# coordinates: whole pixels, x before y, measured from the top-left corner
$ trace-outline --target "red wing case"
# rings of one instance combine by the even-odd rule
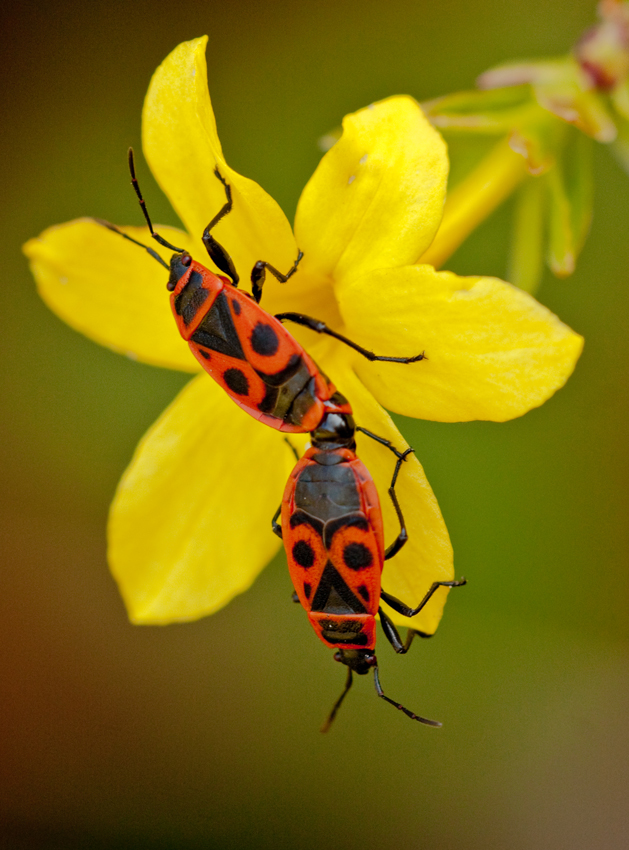
[[[187,340],[196,359],[241,408],[258,420],[281,431],[302,433],[314,430],[324,416],[324,403],[334,395],[336,389],[300,345],[279,321],[259,307],[251,297],[232,286],[226,278],[219,277],[194,261],[171,296],[172,309],[181,335]]]
[[[316,632],[326,645],[347,648],[373,648],[375,644],[375,615],[378,611],[384,554],[383,526],[378,496],[369,472],[352,451],[345,449],[322,453],[311,448],[294,469],[285,491],[282,510],[282,527],[290,574],[297,594]]]

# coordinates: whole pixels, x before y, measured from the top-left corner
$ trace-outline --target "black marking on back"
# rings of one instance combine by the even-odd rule
[[[223,374],[223,379],[231,391],[238,395],[247,396],[249,392],[249,383],[247,377],[240,369],[234,368],[228,368]]]
[[[201,322],[191,337],[191,341],[204,346],[212,350],[240,360],[246,359],[230,313],[227,297],[224,292],[220,292],[214,301],[211,308]]]
[[[355,613],[362,614],[367,612],[361,601],[355,596],[332,563],[328,561],[324,569],[311,606],[311,610],[338,615]]]
[[[261,356],[269,357],[275,355],[279,348],[279,340],[277,332],[269,323],[258,321],[251,332],[250,341],[254,352]]]
[[[290,358],[286,367],[278,372],[270,374],[257,370],[256,371],[266,384],[279,387],[284,384],[296,374],[302,364],[302,357],[298,354],[293,354]]]
[[[297,540],[292,548],[292,558],[299,566],[305,569],[312,567],[315,561],[315,553],[310,544],[304,540]]]
[[[278,388],[265,383],[265,394],[262,400],[257,405],[258,409],[263,413],[271,415],[274,415],[274,412],[279,392]]]
[[[231,301],[232,308],[235,315],[240,315],[242,309],[241,305],[237,299],[233,298]]]
[[[318,535],[322,537],[323,531],[323,522],[317,518],[310,515],[303,511],[297,511],[289,518],[289,525],[291,529],[297,528],[299,526],[305,524],[313,528]]]
[[[211,353],[201,348],[199,348],[199,352],[204,359],[209,361],[210,360],[211,360]]]
[[[182,318],[185,325],[191,324],[198,311],[205,302],[209,295],[209,291],[203,287],[203,276],[198,272],[193,270],[187,283],[174,301],[175,310]]]
[[[357,590],[360,596],[368,603],[370,600],[370,594],[368,588],[364,585],[360,585]]]
[[[303,588],[305,597],[309,600],[311,595],[312,589],[312,587],[310,583],[304,583]]]
[[[334,534],[341,528],[348,527],[357,527],[365,531],[369,531],[369,522],[363,513],[357,512],[358,513],[347,514],[329,521],[325,524],[324,539],[325,546],[329,549],[331,547]]]
[[[373,563],[373,556],[370,550],[367,546],[360,542],[352,541],[343,548],[343,562],[346,567],[355,571],[359,571],[371,567]]]

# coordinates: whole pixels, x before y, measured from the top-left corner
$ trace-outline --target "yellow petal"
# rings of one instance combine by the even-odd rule
[[[148,162],[156,178],[191,235],[197,240],[196,259],[205,262],[200,241],[204,229],[225,203],[225,189],[213,173],[216,166],[232,186],[233,209],[211,232],[230,254],[242,279],[246,282],[255,263],[265,259],[285,273],[291,267],[298,253],[290,225],[280,207],[259,185],[237,173],[226,164],[218,136],[207,84],[205,53],[206,36],[179,45],[161,64],[151,80],[143,111],[143,147]],[[271,280],[270,289],[280,285]]]
[[[448,581],[454,579],[452,549],[447,530],[436,499],[417,458],[412,454],[402,465],[396,486],[396,491],[408,532],[408,541],[399,553],[385,563],[382,581],[383,588],[407,604],[415,607],[419,603],[434,581]],[[335,365],[326,361],[324,367],[330,371],[337,386],[351,401],[357,424],[391,441],[398,450],[405,450],[408,445],[389,416],[379,405],[354,372],[337,359]],[[390,545],[399,533],[400,527],[388,492],[397,459],[392,452],[365,435],[357,433],[357,452],[374,478],[380,497],[384,520],[386,545]],[[437,629],[449,589],[440,588],[423,610],[413,619],[406,618],[384,605],[387,612],[397,624],[431,634]]]
[[[515,189],[526,175],[526,160],[519,154],[514,152],[506,139],[497,144],[465,178],[449,192],[445,204],[443,217],[435,238],[423,255],[415,257],[412,262],[420,261],[434,266],[441,266],[479,224],[485,220]]]
[[[570,376],[582,349],[583,339],[525,292],[495,278],[458,276],[449,272],[436,272],[431,266],[416,266],[378,272],[345,282],[337,291],[347,335],[378,354],[409,357],[425,350],[428,360],[408,365],[371,363],[362,359],[354,361],[357,373],[383,406],[408,416],[449,422],[479,419],[504,421],[521,415],[546,401]]]
[[[284,485],[296,460],[280,434],[261,425],[243,412],[204,374],[190,382],[143,438],[120,484],[111,509],[109,529],[109,561],[133,623],[158,624],[196,619],[220,608],[236,595],[247,589],[281,544],[271,529],[271,519],[281,499]]]
[[[297,241],[304,254],[304,271],[320,277],[340,278],[348,274],[356,275],[374,268],[394,267],[415,262],[428,247],[434,237],[442,215],[448,167],[447,153],[443,140],[425,118],[418,104],[409,97],[397,96],[375,104],[343,119],[343,136],[323,158],[300,198],[295,225]]]
[[[192,372],[198,371],[199,366],[177,330],[171,311],[167,289],[168,271],[162,267],[142,249],[90,219],[82,219],[50,228],[25,244],[24,251],[28,258],[42,298],[55,313],[71,326],[97,342],[118,352],[152,365]],[[159,226],[160,233],[179,247],[190,249],[190,239],[177,229]],[[127,227],[122,231],[147,245],[155,246],[147,228]],[[167,258],[172,252],[160,248],[163,256]]]

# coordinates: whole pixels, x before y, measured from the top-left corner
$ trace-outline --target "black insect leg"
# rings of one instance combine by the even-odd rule
[[[466,584],[467,580],[463,578],[459,581],[442,581],[434,582],[422,600],[416,608],[411,608],[392,595],[383,590],[381,592],[381,599],[387,603],[393,609],[404,616],[409,617],[415,616],[422,610],[439,587],[458,587]]]
[[[391,485],[388,492],[395,509],[400,525],[400,531],[396,539],[385,551],[384,560],[388,560],[398,553],[408,540],[408,536],[402,512],[395,491],[395,486],[401,465],[409,453],[414,451],[410,448],[399,457],[398,457],[393,476]]]
[[[379,608],[380,619],[383,631],[385,636],[392,646],[396,653],[401,654],[405,654],[408,650],[413,641],[415,635],[415,631],[411,629],[408,630],[406,641],[402,642],[400,635],[395,625],[382,608]]]
[[[324,733],[328,731],[332,724],[340,707],[343,702],[345,697],[352,685],[353,680],[352,669],[348,666],[346,682],[342,693],[336,702],[320,731]]]
[[[265,261],[259,261],[255,264],[251,273],[252,295],[257,304],[260,302],[262,295],[262,289],[265,279],[267,270],[281,283],[286,283],[289,279],[297,270],[299,264],[303,256],[303,252],[299,251],[297,258],[290,270],[285,274],[281,273],[272,265]]]
[[[386,637],[394,649],[396,653],[401,654],[407,653],[416,636],[423,638],[430,638],[434,635],[419,631],[415,629],[407,629],[406,640],[403,642],[395,625],[381,607],[378,612],[379,613],[383,630]]]
[[[381,361],[407,364],[420,361],[427,358],[424,352],[418,355],[411,357],[393,357],[377,355],[361,346],[344,336],[332,330],[322,321],[298,313],[288,312],[286,313],[276,314],[274,317],[283,322],[289,321],[302,325],[316,332],[328,335],[336,339],[355,350],[370,361]]]
[[[272,529],[275,534],[281,539],[283,539],[283,534],[281,525],[277,521],[278,518],[281,512],[282,505],[281,503],[274,515],[272,519]]]
[[[287,437],[284,437],[284,442],[288,445],[296,459],[298,461],[301,459],[297,450],[289,440]]]
[[[405,457],[414,450],[411,448],[401,452],[387,439],[373,433],[361,426],[357,426],[356,430],[385,446],[395,454],[398,459]]]
[[[391,699],[385,695],[382,689],[379,678],[378,667],[374,666],[374,682],[377,695],[398,709],[404,712],[408,717],[426,725],[436,727],[440,727],[443,725],[438,721],[431,720],[417,715],[399,703]]]
[[[411,447],[403,452],[398,451],[393,444],[388,440],[372,433],[366,429],[359,426],[355,429],[361,432],[383,445],[393,452],[396,456],[397,460],[391,484],[388,492],[396,512],[400,526],[400,531],[397,538],[387,549],[385,553],[384,559],[388,560],[398,553],[407,541],[408,537],[402,512],[395,491],[395,486],[401,465],[408,455],[414,451]]]
[[[272,529],[275,534],[281,539],[283,539],[282,527],[277,521],[282,509],[282,502],[276,511],[272,519]],[[298,462],[300,458],[297,450],[285,436],[283,441],[288,445],[295,457]]]
[[[219,170],[215,168],[214,173],[217,178],[225,188],[226,202],[223,206],[206,227],[202,236],[202,240],[210,257],[216,266],[225,274],[231,278],[233,286],[237,287],[239,278],[232,260],[230,256],[224,248],[215,240],[210,231],[215,227],[218,222],[232,210],[233,203],[230,184],[224,179]]]

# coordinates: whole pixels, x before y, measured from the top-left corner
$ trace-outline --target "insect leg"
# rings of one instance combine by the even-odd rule
[[[379,678],[378,667],[374,666],[374,682],[377,695],[398,709],[404,712],[408,717],[426,725],[436,727],[440,727],[443,725],[438,721],[430,720],[417,715],[399,703],[396,702],[385,695],[382,689]]]
[[[391,485],[388,492],[396,512],[400,526],[400,531],[397,537],[394,541],[387,549],[384,556],[384,560],[388,560],[400,551],[403,546],[408,540],[408,536],[402,512],[395,491],[395,486],[401,465],[408,454],[414,451],[411,447],[399,457],[395,467]]]
[[[284,437],[284,442],[288,445],[296,459],[298,461],[301,459],[297,450],[289,440],[287,437]]]
[[[328,731],[347,693],[352,685],[353,678],[352,669],[348,666],[346,682],[344,689],[341,695],[336,702],[320,731],[324,733]]]
[[[275,534],[281,539],[283,539],[283,534],[281,525],[277,521],[278,518],[281,512],[282,505],[281,503],[274,515],[272,519],[272,529]]]
[[[383,590],[381,592],[381,599],[396,611],[406,617],[412,617],[418,614],[428,602],[432,596],[439,587],[458,587],[466,584],[467,580],[463,578],[459,581],[442,581],[434,582],[422,600],[416,608],[412,608],[406,605],[395,597]]]
[[[396,449],[394,445],[387,439],[379,436],[361,426],[357,426],[355,430],[359,431],[382,445],[386,447],[394,453],[398,459],[403,459],[410,453],[414,451],[411,447],[403,452]]]
[[[379,608],[378,612],[380,616],[380,620],[385,636],[392,646],[396,653],[401,654],[405,653],[406,650],[398,631],[395,625],[382,608]]]
[[[388,492],[396,512],[400,526],[400,531],[397,538],[387,549],[385,553],[384,559],[388,560],[398,553],[402,547],[407,541],[408,537],[402,512],[395,491],[395,486],[401,465],[408,455],[414,451],[411,447],[403,452],[398,451],[389,440],[374,434],[366,429],[359,426],[355,429],[361,432],[383,445],[393,452],[397,458],[397,462],[395,467],[391,484]]]
[[[283,322],[290,321],[302,325],[316,332],[328,335],[336,339],[355,350],[370,361],[380,361],[400,363],[406,364],[428,359],[424,352],[418,355],[411,357],[393,357],[377,355],[361,346],[344,336],[332,330],[322,321],[297,313],[288,312],[286,313],[276,314],[274,317]]]
[[[386,638],[390,642],[396,653],[401,654],[405,654],[409,649],[416,635],[424,638],[428,638],[434,636],[412,629],[408,629],[406,639],[403,643],[396,626],[381,607],[379,609],[380,620]]]
[[[272,529],[275,534],[281,539],[283,539],[282,527],[277,521],[282,509],[282,504],[281,502],[272,519]],[[299,461],[299,455],[296,449],[285,436],[284,440],[293,453],[297,461]]]
[[[230,256],[224,248],[215,240],[210,231],[215,227],[218,222],[232,210],[233,203],[230,184],[223,177],[218,168],[214,168],[214,174],[224,187],[227,201],[206,227],[202,236],[202,240],[210,257],[217,267],[232,280],[232,286],[237,287],[239,278],[232,260]]]
[[[303,252],[299,251],[297,258],[290,270],[285,274],[281,273],[272,265],[265,261],[259,261],[255,264],[251,273],[252,294],[256,303],[260,302],[262,295],[262,288],[264,283],[267,269],[280,283],[285,283],[297,270],[299,264],[303,256]]]

